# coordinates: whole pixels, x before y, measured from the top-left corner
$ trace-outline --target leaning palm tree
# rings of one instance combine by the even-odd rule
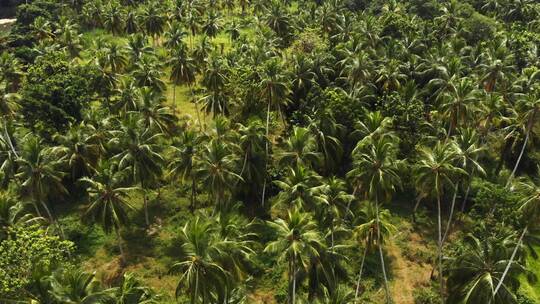
[[[190,299],[190,304],[201,303],[223,303],[227,293],[228,280],[230,276],[229,272],[221,265],[219,261],[227,259],[227,252],[224,250],[226,241],[220,239],[210,221],[205,220],[201,217],[197,216],[186,224],[182,229],[180,235],[182,252],[183,258],[171,267],[171,272],[179,272],[181,275],[176,290],[177,297],[186,289]]]
[[[6,238],[6,234],[16,227],[21,227],[28,226],[34,224],[39,224],[43,222],[43,218],[34,216],[33,214],[28,212],[28,205],[24,203],[15,200],[14,195],[9,192],[0,192],[0,240],[4,240]]]
[[[272,222],[268,222],[268,225],[276,231],[277,239],[269,243],[263,251],[279,255],[278,261],[288,263],[289,303],[296,304],[296,293],[298,274],[301,270],[305,271],[308,268],[311,258],[320,256],[320,252],[325,248],[324,243],[315,223],[311,218],[309,213],[300,212],[296,207],[288,212],[286,219],[279,218]]]
[[[415,164],[414,172],[417,188],[423,193],[428,193],[434,196],[437,200],[438,224],[438,248],[437,253],[438,257],[439,283],[441,301],[444,301],[442,260],[443,256],[442,247],[442,233],[441,204],[442,196],[446,187],[454,187],[454,177],[458,174],[466,174],[463,170],[455,166],[455,161],[457,157],[457,152],[454,142],[446,143],[439,142],[432,148],[425,147],[421,148],[420,153],[421,157],[417,164]]]
[[[526,222],[525,227],[519,237],[517,244],[514,248],[504,271],[494,291],[494,295],[503,286],[505,278],[511,269],[525,236],[529,231],[530,228],[537,223],[540,218],[540,181],[533,182],[521,181],[517,186],[525,195],[521,203],[519,210]]]
[[[448,304],[461,303],[466,304],[481,303],[506,304],[517,303],[514,291],[519,285],[519,276],[528,271],[517,261],[508,261],[510,253],[509,245],[512,245],[508,238],[499,239],[493,238],[481,240],[472,235],[467,235],[465,239],[465,246],[460,247],[455,257],[450,260],[448,283],[449,295]],[[506,283],[503,283],[505,273],[508,274]],[[506,271],[505,267],[508,262],[510,266]]]
[[[530,136],[538,122],[537,116],[540,111],[540,93],[531,93],[526,95],[523,99],[519,100],[516,107],[516,116],[515,123],[508,129],[513,130],[520,130],[525,134],[525,138],[517,160],[505,186],[509,187],[514,177],[519,166],[530,138]],[[515,136],[514,132],[510,132],[508,136]]]
[[[355,186],[355,192],[363,193],[364,197],[371,199],[374,202],[377,216],[379,214],[379,204],[385,202],[389,201],[394,192],[401,182],[398,172],[398,162],[396,158],[396,153],[395,142],[388,138],[382,138],[361,149],[355,149],[353,167],[353,169],[347,173],[348,178],[352,180]],[[379,246],[379,254],[385,286],[386,299],[389,304],[392,301],[387,281],[386,270],[383,255],[382,246]],[[377,230],[377,238],[379,241],[380,235],[380,226]],[[380,218],[377,217],[377,226],[380,222]]]
[[[80,180],[86,187],[89,197],[90,203],[85,212],[85,216],[89,217],[92,221],[97,222],[101,225],[105,232],[109,233],[112,229],[115,231],[122,261],[125,263],[125,257],[120,232],[120,228],[128,222],[128,211],[133,210],[133,208],[128,201],[129,195],[129,191],[135,188],[122,187],[126,179],[126,172],[116,172],[116,165],[105,162],[102,162],[97,172],[92,178],[84,177]]]

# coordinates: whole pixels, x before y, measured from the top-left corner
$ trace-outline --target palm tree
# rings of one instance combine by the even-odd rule
[[[128,64],[125,48],[124,47],[114,43],[112,43],[107,45],[107,47],[103,49],[103,54],[102,52],[103,59],[108,67],[110,67],[112,73],[118,73],[123,71]]]
[[[178,144],[172,146],[173,152],[173,158],[168,167],[170,177],[183,180],[181,181],[191,180],[191,203],[190,208],[192,211],[195,209],[196,191],[197,180],[195,174],[194,166],[199,149],[203,142],[203,137],[199,136],[194,130],[187,130],[182,133]]]
[[[17,159],[18,170],[15,176],[21,183],[21,190],[23,196],[31,198],[38,215],[41,216],[38,205],[41,205],[47,214],[51,223],[55,222],[52,214],[47,204],[47,199],[53,194],[67,194],[67,191],[62,182],[63,171],[59,171],[64,159],[60,158],[48,148],[44,147],[43,143],[39,138],[27,136],[25,144],[20,158]]]
[[[177,22],[173,22],[165,33],[165,39],[164,45],[170,52],[174,52],[179,49],[185,49],[185,44],[183,40],[187,34],[184,29],[181,23]]]
[[[1,136],[3,140],[9,147],[9,148],[15,157],[18,157],[18,154],[13,143],[9,129],[10,124],[13,120],[17,110],[18,110],[20,97],[19,95],[12,93],[1,96],[0,103],[0,117],[2,120],[3,136]]]
[[[16,227],[27,226],[34,224],[40,224],[44,219],[40,217],[37,217],[32,214],[27,212],[27,204],[21,203],[23,202],[18,202],[14,199],[14,195],[9,192],[2,192],[0,195],[0,240],[6,240],[6,234]]]
[[[321,155],[318,151],[317,141],[316,141],[314,136],[310,133],[308,129],[299,127],[294,127],[293,132],[285,143],[284,152],[280,156],[280,163],[293,166],[298,165],[303,165],[311,167],[320,163]]]
[[[180,237],[183,254],[182,260],[174,264],[171,268],[170,272],[180,272],[181,276],[176,291],[176,296],[179,296],[185,287],[188,291],[191,304],[200,303],[223,303],[223,299],[226,298],[229,273],[219,262],[220,260],[227,259],[227,252],[224,251],[226,241],[220,240],[212,226],[210,221],[205,221],[201,217],[197,216],[186,224],[181,231]]]
[[[277,205],[285,205],[286,209],[294,207],[300,210],[305,210],[314,211],[322,204],[328,205],[327,198],[324,193],[325,187],[322,183],[322,178],[312,170],[299,164],[293,167],[287,167],[287,173],[283,179],[274,182],[281,190],[277,198]]]
[[[304,271],[308,269],[310,260],[315,257],[317,258],[325,247],[321,236],[314,221],[310,217],[309,213],[304,213],[294,208],[289,210],[286,219],[279,218],[272,222],[268,222],[268,225],[276,231],[277,239],[271,242],[265,247],[264,251],[279,255],[278,260],[280,262],[286,261],[288,265],[289,297],[289,303],[296,304],[296,288],[298,273],[303,270]]]
[[[280,2],[276,1],[272,1],[269,9],[266,14],[265,19],[266,25],[272,29],[279,37],[284,38],[288,37],[291,33],[291,25],[290,18],[286,11],[284,10],[283,6]]]
[[[155,133],[148,129],[141,129],[136,115],[129,115],[122,121],[119,129],[111,131],[113,138],[109,141],[109,145],[113,147],[124,147],[124,149],[116,152],[112,159],[118,162],[118,166],[120,170],[129,169],[131,179],[136,182],[140,183],[143,193],[145,220],[146,226],[150,225],[148,210],[147,193],[147,188],[161,173],[162,168],[161,166],[164,161],[163,157],[159,152],[159,139],[163,133]]]
[[[508,261],[508,257],[510,252],[509,247],[511,243],[507,238],[503,239],[491,238],[481,240],[472,235],[467,235],[465,239],[465,246],[460,247],[455,257],[451,259],[449,269],[448,282],[449,296],[448,303],[461,303],[465,304],[480,303],[491,303],[496,304],[517,303],[515,295],[513,291],[519,286],[519,275],[526,271],[524,267],[517,261],[510,261],[511,266],[507,272],[509,274],[507,282],[502,284],[504,279],[503,272]],[[502,289],[496,288],[494,284],[501,285]]]
[[[157,304],[159,298],[149,287],[143,286],[134,273],[124,273],[122,279],[120,286],[114,288],[115,292],[114,300],[116,304]]]
[[[215,11],[211,11],[208,15],[207,20],[204,21],[202,29],[207,36],[211,38],[215,38],[221,29],[220,19],[218,15]]]
[[[243,155],[243,159],[242,168],[239,174],[243,179],[247,183],[251,182],[257,184],[267,175],[262,171],[264,168],[260,166],[261,162],[265,162],[264,147],[268,139],[264,135],[264,126],[259,119],[251,119],[246,125],[238,124],[239,142],[239,147]]]
[[[435,196],[437,200],[438,224],[438,251],[439,289],[441,302],[444,302],[442,263],[443,254],[442,249],[441,203],[442,195],[447,185],[454,186],[453,179],[458,173],[467,174],[462,170],[454,165],[457,155],[456,147],[454,143],[444,143],[439,142],[432,148],[423,147],[420,151],[421,158],[415,166],[414,171],[414,175],[416,180],[417,188],[424,193],[426,191],[430,194]]]
[[[334,236],[337,227],[341,225],[342,220],[346,218],[349,204],[354,200],[354,196],[346,192],[347,188],[347,184],[342,180],[334,176],[332,176],[326,180],[324,193],[326,197],[326,202],[328,202],[326,210],[326,217],[330,223],[331,231],[331,246],[333,249],[335,241]]]
[[[376,207],[374,203],[366,202],[362,207],[358,216],[354,219],[358,219],[359,223],[355,225],[353,232],[355,237],[364,247],[359,273],[356,286],[355,297],[355,303],[356,303],[359,295],[361,279],[362,279],[364,265],[367,254],[383,246],[385,242],[397,229],[390,221],[391,215],[389,211],[384,209],[380,211],[378,215]],[[379,224],[377,224],[377,216],[379,219]]]
[[[166,19],[157,5],[157,2],[152,2],[147,5],[144,8],[141,15],[146,33],[153,38],[154,45],[156,45],[158,37],[163,33],[166,23]]]
[[[128,10],[125,17],[125,32],[128,34],[134,34],[138,32],[140,28],[139,23],[139,17],[140,19],[138,12],[133,10]]]
[[[266,137],[268,138],[265,149],[267,162],[266,167],[268,166],[270,137],[269,136],[270,114],[272,108],[278,111],[283,121],[282,107],[287,103],[290,90],[289,89],[289,85],[284,76],[281,72],[282,68],[280,64],[277,60],[270,60],[264,67],[260,83],[259,84],[259,91],[261,96],[267,105],[266,122]],[[261,201],[261,205],[264,205],[266,185],[266,176],[263,185],[263,191]]]
[[[533,182],[521,181],[517,187],[525,195],[520,203],[521,205],[519,210],[525,220],[526,224],[511,255],[509,260],[495,289],[493,294],[497,294],[498,290],[503,286],[505,278],[510,272],[519,249],[520,249],[523,239],[528,232],[530,227],[540,219],[540,182]]]
[[[132,75],[137,86],[142,87],[146,86],[158,91],[165,92],[166,86],[162,79],[163,73],[161,69],[161,64],[155,58],[148,56],[142,56],[140,60],[136,62]]]
[[[196,76],[197,68],[193,59],[194,58],[187,56],[187,52],[182,46],[174,51],[168,63],[171,68],[170,80],[173,82],[173,110],[175,113],[176,107],[176,86],[181,85],[187,85],[190,89],[191,94],[193,97],[193,85],[196,80]],[[201,123],[198,109],[196,109],[199,123],[200,128],[201,127]]]
[[[353,156],[353,169],[347,173],[347,177],[354,181],[355,188],[355,192],[359,190],[365,197],[370,199],[374,202],[376,210],[376,215],[378,215],[379,204],[386,201],[389,201],[396,188],[401,183],[398,171],[394,141],[382,138],[361,149],[355,149]],[[392,302],[391,297],[387,282],[386,269],[383,256],[382,246],[379,246],[379,253],[385,286],[387,302]],[[377,240],[380,240],[380,227],[377,231]],[[377,216],[377,225],[381,219]]]
[[[475,102],[477,92],[472,82],[467,78],[462,78],[456,83],[450,83],[450,86],[447,92],[443,93],[440,97],[442,103],[441,106],[443,116],[449,121],[447,137],[451,136],[454,129],[460,126],[460,124],[465,122],[468,117],[470,117],[470,113],[472,106]]]
[[[123,17],[123,12],[121,8],[118,4],[112,4],[115,2],[110,2],[105,8],[103,14],[103,24],[106,29],[114,35],[120,35],[123,31],[124,26],[123,23],[124,22]]]
[[[198,160],[197,165],[196,176],[210,191],[213,197],[215,204],[215,210],[219,210],[225,207],[225,196],[227,191],[232,189],[237,180],[241,180],[243,178],[236,173],[235,172],[237,165],[237,159],[236,155],[232,154],[226,144],[219,140],[212,140],[203,152],[200,160]]]
[[[171,112],[169,108],[162,105],[166,100],[161,91],[156,91],[149,87],[143,87],[140,91],[141,98],[139,99],[140,103],[138,106],[138,111],[141,115],[141,120],[143,123],[144,128],[164,134],[170,134],[172,126],[175,124],[176,118]]]
[[[128,201],[129,192],[135,188],[124,187],[126,176],[125,172],[116,172],[116,165],[105,162],[102,162],[97,172],[92,178],[84,177],[80,180],[86,187],[89,197],[90,203],[85,211],[85,215],[95,222],[99,222],[105,232],[110,233],[112,229],[115,231],[122,261],[125,263],[125,258],[120,231],[120,227],[128,223],[128,211],[133,210],[133,208]]]
[[[540,113],[540,95],[533,93],[531,93],[526,95],[524,99],[520,99],[517,104],[516,111],[517,109],[517,117],[515,125],[524,132],[525,138],[517,160],[515,165],[507,181],[506,186],[509,187],[511,182],[515,175],[525,151],[527,145],[531,134],[538,120],[536,117],[539,111]],[[508,136],[513,136],[515,132],[510,132]]]
[[[77,268],[58,269],[50,278],[50,293],[55,301],[55,303],[64,304],[76,304],[99,303],[106,303],[112,300],[114,289],[103,289],[99,281],[95,279],[95,274],[87,273]]]

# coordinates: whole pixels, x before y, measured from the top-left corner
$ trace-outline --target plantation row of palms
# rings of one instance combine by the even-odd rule
[[[130,238],[122,233],[140,224],[149,238],[159,238],[163,197],[177,187],[190,205],[174,208],[185,218],[175,231],[179,248],[166,268],[177,278],[176,299],[188,303],[252,303],[259,286],[269,282],[269,274],[279,277],[272,295],[282,303],[333,303],[394,302],[392,259],[387,255],[385,243],[395,242],[399,223],[409,218],[392,213],[397,205],[408,209],[414,225],[429,243],[433,290],[430,303],[518,303],[524,278],[535,275],[527,266],[534,250],[540,207],[540,183],[534,165],[537,160],[540,99],[537,23],[540,8],[532,2],[475,1],[422,4],[379,1],[359,10],[352,1],[162,1],[73,1],[55,6],[44,0],[22,6],[9,49],[0,56],[0,75],[2,131],[0,137],[0,194],[0,241],[16,238],[16,230],[48,226],[48,233],[69,240],[63,218],[75,213],[86,223],[94,223],[115,236],[122,270],[135,264]],[[35,279],[19,287],[25,292],[3,290],[0,298],[45,303],[162,303],[168,296],[158,297],[129,273],[110,288],[75,266],[60,266],[28,275]],[[58,58],[66,62],[59,74],[80,67],[87,72],[89,100],[78,112],[55,96],[35,108],[32,75]],[[482,182],[511,195],[511,206],[501,206],[503,198],[495,196],[481,202]],[[28,114],[39,110],[42,117],[62,117],[65,122],[47,126],[47,120],[28,122]],[[421,209],[435,222],[424,230]],[[65,92],[77,89],[75,83],[65,83]],[[472,17],[482,26],[475,27],[467,22]],[[367,290],[370,280],[375,282],[375,290]],[[184,113],[193,104],[192,116]],[[177,215],[166,214],[166,222]]]

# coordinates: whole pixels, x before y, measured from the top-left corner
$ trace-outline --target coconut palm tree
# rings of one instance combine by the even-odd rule
[[[143,21],[145,31],[149,36],[153,37],[154,46],[157,45],[159,35],[163,33],[166,23],[166,19],[161,10],[157,4],[159,2],[151,2],[147,5],[146,5],[142,11],[141,17]]]
[[[191,180],[191,203],[190,208],[193,212],[195,208],[196,192],[197,180],[195,174],[194,165],[196,161],[196,158],[203,142],[204,137],[200,136],[193,130],[186,130],[181,135],[178,143],[172,146],[173,152],[173,158],[168,165],[169,172],[169,176],[176,179],[181,179],[182,181]]]
[[[195,83],[196,77],[197,68],[194,61],[192,57],[188,56],[187,51],[182,47],[178,47],[180,48],[174,50],[171,57],[168,62],[168,64],[171,68],[170,80],[173,82],[173,112],[177,111],[176,110],[176,86],[181,85],[188,85],[188,86],[193,97],[193,84]],[[201,123],[198,109],[196,109],[198,117],[199,125],[201,127]]]
[[[511,173],[507,181],[506,186],[509,187],[516,173],[528,143],[530,136],[538,122],[537,115],[540,110],[540,94],[536,93],[530,93],[525,96],[525,98],[519,100],[516,107],[516,118],[513,124],[507,137],[516,136],[516,131],[519,130],[525,134],[525,138],[517,160]]]
[[[471,80],[467,78],[462,78],[456,83],[450,83],[450,86],[447,91],[440,96],[442,115],[448,120],[448,126],[447,137],[451,136],[454,129],[463,124],[471,115],[472,108],[477,98],[477,92]]]
[[[132,74],[134,80],[138,87],[150,87],[157,91],[164,92],[167,87],[162,79],[163,73],[161,67],[161,63],[156,60],[158,59],[148,56],[142,56],[135,64]]]
[[[171,272],[178,272],[182,274],[176,289],[176,296],[178,297],[184,289],[187,289],[191,303],[223,303],[227,293],[228,280],[230,276],[229,272],[221,265],[219,261],[227,258],[227,252],[224,250],[226,241],[221,240],[217,235],[210,221],[206,221],[202,218],[197,216],[186,224],[182,229],[180,234],[181,246],[183,253],[182,259],[171,267]]]
[[[40,139],[27,135],[21,155],[17,160],[18,171],[15,176],[21,183],[21,193],[23,197],[27,197],[31,199],[38,215],[41,216],[38,205],[40,205],[46,212],[51,223],[56,223],[47,203],[49,198],[52,194],[63,195],[68,193],[62,182],[62,178],[64,174],[60,169],[63,163],[64,159],[57,156],[50,148],[46,148]]]
[[[438,141],[433,148],[424,147],[420,149],[421,158],[415,165],[414,172],[417,188],[424,193],[428,193],[436,198],[437,202],[438,238],[438,248],[437,253],[438,257],[439,283],[441,302],[444,302],[442,258],[443,258],[442,245],[442,235],[441,204],[442,196],[447,186],[454,187],[454,179],[457,174],[467,174],[464,170],[455,166],[455,161],[457,157],[457,150],[453,142],[442,143]]]
[[[377,215],[380,202],[381,203],[389,201],[392,195],[401,182],[398,172],[398,164],[396,156],[395,142],[387,138],[382,138],[361,149],[355,149],[353,156],[353,169],[347,173],[347,177],[352,180],[355,188],[355,192],[361,192],[365,198],[368,198],[374,202]],[[387,282],[386,269],[383,256],[382,246],[379,246],[379,253],[385,286],[387,302],[392,302],[391,297]],[[377,231],[377,239],[380,239],[380,227]],[[381,220],[377,218],[377,224]]]
[[[161,173],[162,169],[163,157],[160,153],[159,139],[162,137],[163,133],[156,133],[151,130],[141,128],[138,117],[134,114],[130,114],[121,123],[119,129],[111,131],[112,138],[108,144],[112,147],[125,147],[121,150],[115,150],[112,159],[118,162],[118,166],[120,170],[128,169],[131,180],[140,184],[143,194],[145,220],[146,226],[150,225],[148,210],[147,188]]]
[[[125,47],[114,43],[110,43],[112,44],[107,44],[103,51],[100,55],[104,57],[101,59],[105,61],[106,66],[110,68],[111,72],[116,74],[122,72],[128,65]]]
[[[202,29],[205,34],[209,37],[211,38],[215,38],[220,31],[221,29],[221,24],[219,15],[214,11],[210,11],[208,15],[206,20],[203,23]]]
[[[0,195],[0,240],[5,240],[7,235],[6,234],[16,227],[27,226],[34,224],[39,224],[43,222],[43,218],[34,216],[33,214],[28,212],[27,208],[27,204],[20,202],[16,201],[13,194],[9,192],[2,192]]]
[[[168,30],[164,32],[165,40],[164,45],[171,53],[179,49],[185,49],[185,44],[183,40],[187,34],[184,30],[183,25],[178,22],[173,22],[170,26]]]
[[[536,181],[531,182],[525,181],[521,181],[516,187],[525,195],[520,204],[519,212],[522,214],[525,221],[525,227],[519,237],[517,244],[514,248],[500,279],[494,291],[495,295],[503,285],[506,277],[510,272],[524,238],[534,224],[537,223],[540,218],[540,182]]]
[[[391,215],[389,211],[385,209],[380,210],[378,216],[379,220],[379,224],[377,224],[377,210],[375,204],[370,202],[365,202],[360,210],[358,216],[354,219],[359,223],[354,223],[355,227],[353,231],[353,235],[364,247],[364,251],[362,255],[362,259],[360,264],[360,268],[356,285],[355,298],[355,304],[358,298],[363,274],[363,270],[367,254],[372,252],[383,246],[385,242],[397,229],[390,221]]]
[[[195,174],[198,180],[200,180],[211,193],[215,203],[215,210],[219,210],[227,206],[225,204],[226,192],[228,191],[232,191],[237,180],[241,180],[243,178],[236,173],[237,163],[237,159],[236,155],[232,154],[228,146],[223,141],[217,140],[211,140],[206,149],[202,153],[201,157],[197,163],[197,169]]]
[[[300,164],[293,167],[287,167],[287,173],[282,180],[274,181],[274,182],[281,190],[277,198],[277,206],[284,205],[288,209],[294,207],[303,210],[315,211],[317,207],[323,204],[328,204],[324,191],[325,191],[325,187],[322,183],[322,177],[318,175],[312,170]]]
[[[114,289],[104,289],[101,285],[99,281],[95,278],[95,274],[91,274],[77,268],[67,268],[58,270],[50,277],[50,293],[57,304],[75,304],[98,303],[107,303],[113,299],[113,295]]]
[[[317,165],[320,163],[322,156],[318,151],[317,141],[307,128],[294,127],[293,132],[285,143],[284,151],[280,155],[280,163],[283,165],[287,164],[292,166],[301,165],[312,167]]]
[[[128,223],[128,211],[135,209],[128,201],[130,191],[135,189],[124,186],[128,172],[117,171],[116,164],[112,164],[107,162],[101,162],[96,173],[92,178],[84,177],[79,180],[86,186],[89,197],[89,203],[84,215],[94,222],[98,222],[107,234],[113,230],[115,231],[122,261],[126,263],[120,232],[121,227]]]
[[[126,12],[125,19],[125,23],[124,21],[125,26],[124,29],[126,34],[134,34],[138,32],[139,32],[140,27],[139,22],[140,17],[138,12],[134,10],[129,10]]]
[[[121,7],[118,3],[113,2],[109,2],[105,7],[102,17],[103,17],[102,21],[105,28],[114,35],[120,35],[123,31],[124,27],[124,23],[123,16],[124,14]]]
[[[144,87],[140,89],[140,94],[141,98],[139,100],[140,103],[137,108],[139,113],[140,113],[142,124],[146,129],[165,134],[170,134],[172,126],[173,126],[177,118],[171,112],[169,108],[163,104],[166,100],[165,96],[159,91],[157,91],[149,87]]]
[[[134,273],[123,273],[122,280],[119,286],[115,288],[113,288],[115,292],[114,299],[114,303],[119,304],[155,304],[159,303],[159,296],[155,294],[153,290],[145,286],[144,287]]]
[[[276,233],[277,239],[271,242],[265,247],[264,251],[278,255],[278,262],[287,262],[288,266],[289,298],[289,303],[296,304],[296,293],[298,274],[301,271],[305,271],[308,269],[310,260],[314,257],[319,257],[321,252],[325,248],[324,243],[315,223],[311,218],[309,213],[300,212],[297,208],[288,211],[286,219],[279,218],[272,222],[267,223]]]
[[[260,184],[266,174],[262,172],[264,169],[264,165],[262,165],[265,161],[264,148],[268,139],[264,136],[264,131],[265,131],[263,123],[258,119],[253,119],[248,121],[246,125],[238,124],[239,142],[239,147],[243,155],[243,159],[242,168],[239,174],[246,183],[252,182],[250,183]]]
[[[508,261],[510,250],[509,246],[511,243],[508,238],[499,239],[491,238],[481,240],[472,235],[467,235],[465,239],[465,246],[460,247],[457,253],[450,261],[448,280],[449,298],[447,303],[462,303],[466,304],[479,303],[491,303],[496,304],[517,303],[514,291],[519,285],[519,275],[526,271],[523,265],[516,261],[511,262],[506,283],[501,284],[501,289],[494,287],[504,281],[503,272]]]

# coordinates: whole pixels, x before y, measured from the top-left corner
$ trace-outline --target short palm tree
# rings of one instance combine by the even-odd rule
[[[296,294],[298,273],[303,270],[304,271],[308,269],[310,261],[313,257],[319,257],[321,251],[325,248],[324,243],[315,223],[311,218],[309,213],[302,212],[295,208],[292,208],[285,219],[278,218],[273,222],[268,222],[268,225],[276,231],[277,239],[269,243],[263,251],[278,255],[278,261],[283,262],[287,262],[288,266],[289,300],[291,304],[296,304]]]
[[[50,293],[55,301],[55,303],[64,304],[78,304],[101,303],[108,303],[108,301],[112,301],[114,289],[104,289],[101,285],[99,281],[95,278],[95,274],[87,273],[80,269],[74,268],[58,269],[50,278]]]

